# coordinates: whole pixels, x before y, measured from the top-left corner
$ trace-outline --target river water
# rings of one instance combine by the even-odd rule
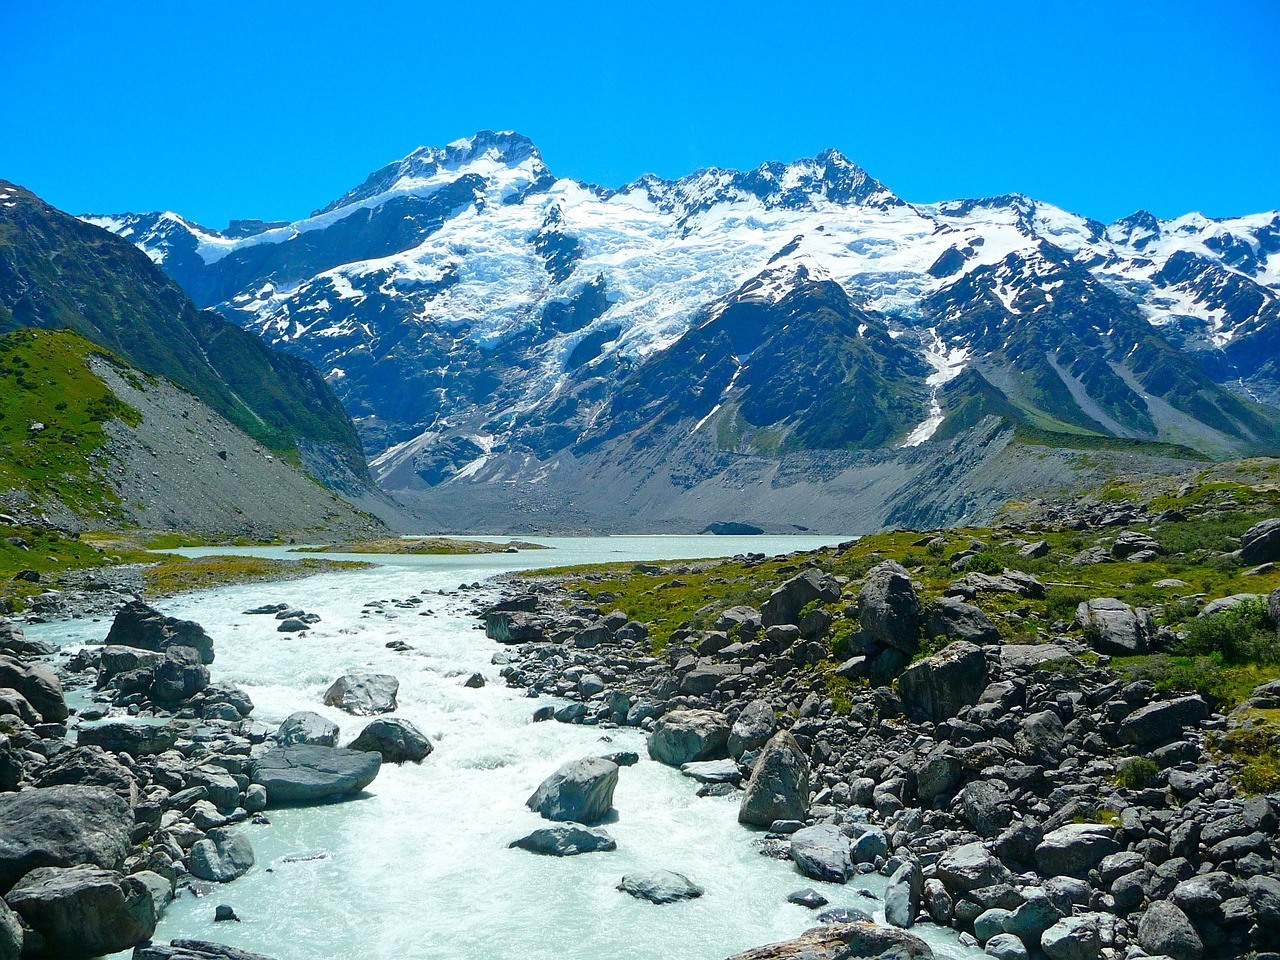
[[[155,939],[186,937],[216,940],[288,960],[719,960],[743,949],[795,936],[814,924],[814,913],[785,901],[788,892],[817,885],[835,906],[855,906],[877,914],[879,904],[857,890],[882,891],[884,881],[873,875],[842,886],[809,883],[791,864],[763,857],[752,842],[754,834],[737,823],[734,798],[696,798],[696,782],[646,758],[642,732],[529,721],[537,703],[503,684],[490,660],[496,649],[468,614],[474,594],[438,595],[500,572],[573,563],[687,558],[809,549],[834,540],[809,537],[615,537],[542,540],[555,549],[468,557],[377,557],[375,568],[321,575],[298,581],[237,586],[192,593],[157,605],[167,613],[200,621],[215,639],[214,680],[242,686],[255,701],[255,719],[276,724],[295,710],[315,710],[340,724],[343,744],[366,722],[322,705],[323,692],[338,675],[350,671],[391,673],[400,679],[399,715],[419,725],[436,747],[423,764],[386,765],[362,798],[330,806],[269,811],[270,826],[245,825],[258,862],[246,876],[200,897],[184,893],[168,908]],[[593,753],[625,749],[640,752],[641,763],[622,770],[615,798],[617,851],[559,859],[508,849],[507,843],[545,824],[523,802],[560,763]],[[614,889],[624,873],[655,869],[682,871],[707,889],[699,900],[660,907],[638,901]],[[242,614],[250,606],[287,601],[324,618],[305,636],[279,634],[273,618]],[[31,627],[29,634],[71,645],[101,642],[109,624],[70,621]],[[969,956],[951,933],[926,926],[915,928],[942,956]],[[366,602],[425,596],[420,608],[371,612]],[[213,924],[214,906],[229,903],[244,922]],[[461,687],[463,678],[478,669],[491,681],[479,690]],[[284,555],[283,548],[204,551]],[[393,639],[415,647],[409,654],[385,649]]]

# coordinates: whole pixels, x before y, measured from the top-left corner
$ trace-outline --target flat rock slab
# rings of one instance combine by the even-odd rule
[[[348,797],[362,790],[374,780],[380,769],[383,759],[376,753],[312,745],[296,745],[269,750],[251,764],[251,779],[266,788],[269,805],[318,803]]]
[[[692,762],[683,764],[680,769],[684,775],[702,783],[738,783],[741,779],[741,774],[736,762],[729,759]]]
[[[642,874],[629,874],[623,877],[617,888],[633,897],[657,904],[665,904],[702,897],[704,889],[684,875],[676,872],[661,870]]]

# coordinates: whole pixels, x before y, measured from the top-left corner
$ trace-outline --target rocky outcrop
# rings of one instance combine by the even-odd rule
[[[614,792],[618,781],[619,766],[611,761],[595,757],[589,757],[566,763],[543,782],[525,804],[547,819],[591,824],[600,822],[611,812]]]
[[[198,651],[201,664],[211,664],[214,659],[213,640],[198,623],[166,616],[143,602],[135,600],[125,604],[117,614],[105,641],[106,645],[131,647],[161,653],[172,647],[188,647]]]
[[[325,693],[324,703],[358,716],[365,716],[391,712],[397,709],[398,681],[395,677],[383,674],[345,675],[337,679]]]
[[[420,762],[432,753],[433,746],[425,735],[409,721],[399,718],[379,718],[368,723],[348,746],[351,750],[375,752],[380,755],[384,763]]]
[[[309,745],[272,748],[253,761],[250,767],[252,781],[266,788],[267,801],[270,806],[317,803],[351,796],[361,791],[376,778],[382,763],[381,757],[375,753]]]
[[[773,736],[760,753],[745,789],[739,808],[738,818],[741,823],[767,827],[780,820],[801,821],[807,819],[809,804],[809,765],[808,758],[790,733],[783,731]]]

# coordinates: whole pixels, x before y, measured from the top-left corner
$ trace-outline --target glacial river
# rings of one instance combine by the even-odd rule
[[[761,856],[750,831],[737,824],[735,799],[698,799],[695,782],[647,758],[641,731],[529,722],[537,703],[502,682],[490,661],[497,649],[468,614],[474,594],[438,595],[505,571],[575,563],[669,559],[810,549],[838,537],[663,537],[543,539],[553,550],[466,557],[375,557],[376,568],[321,575],[298,581],[229,587],[186,595],[157,605],[167,613],[200,621],[216,641],[215,680],[243,686],[256,704],[255,719],[276,724],[295,710],[315,710],[340,724],[343,744],[366,722],[321,705],[324,691],[337,676],[352,671],[391,673],[400,679],[399,713],[425,731],[436,749],[423,764],[387,765],[362,798],[330,806],[269,811],[270,826],[245,825],[258,861],[246,876],[200,897],[183,892],[161,920],[156,940],[189,937],[219,941],[287,960],[720,960],[740,950],[795,936],[815,924],[813,912],[786,902],[786,894],[806,886],[819,886],[834,906],[856,906],[882,917],[878,902],[856,891],[883,891],[882,877],[859,877],[845,887],[809,882],[791,865]],[[567,759],[612,750],[636,750],[642,762],[622,770],[615,798],[617,820],[605,827],[617,839],[618,851],[559,859],[506,848],[509,842],[546,823],[523,805],[541,780]],[[682,871],[707,889],[699,900],[660,907],[636,900],[614,889],[624,873],[655,869]],[[279,634],[274,618],[243,615],[242,610],[274,601],[299,606],[324,618],[304,636]],[[69,644],[101,642],[107,622],[70,621],[31,627],[29,634]],[[974,956],[948,932],[925,925],[914,929],[943,956]],[[371,612],[366,602],[424,596],[420,608]],[[213,924],[214,906],[230,904],[243,922]],[[462,679],[478,669],[491,681],[481,689],[463,688]],[[211,552],[287,555],[282,548],[246,548]],[[416,648],[403,654],[385,648],[394,639]]]

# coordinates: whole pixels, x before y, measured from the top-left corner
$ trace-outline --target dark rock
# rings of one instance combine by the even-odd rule
[[[728,754],[735,759],[739,759],[745,754],[760,749],[773,736],[777,723],[775,712],[771,704],[765,700],[755,700],[748,704],[741,712],[731,728],[728,740]]]
[[[133,773],[112,754],[96,747],[85,746],[61,751],[40,771],[35,783],[40,787],[51,787],[65,785],[104,787],[113,791],[131,807],[137,802],[137,783]]]
[[[1076,619],[1082,630],[1086,640],[1099,652],[1119,656],[1128,656],[1145,653],[1156,628],[1148,612],[1142,609],[1136,610],[1120,600],[1112,598],[1100,598],[1081,603],[1077,608]]]
[[[833,578],[817,569],[810,569],[804,571],[776,588],[760,607],[761,622],[764,627],[780,624],[798,625],[801,610],[813,601],[834,602],[840,599],[840,587]]]
[[[426,758],[434,749],[427,737],[414,725],[406,720],[398,718],[379,718],[368,723],[348,746],[350,750],[376,752],[387,763],[419,762]]]
[[[1006,883],[1012,877],[1010,872],[980,841],[948,849],[937,861],[936,872],[948,890],[964,893],[998,883]]]
[[[1195,725],[1208,718],[1210,711],[1207,703],[1199,696],[1187,696],[1171,700],[1150,704],[1133,712],[1120,723],[1119,736],[1126,743],[1147,749],[1168,743],[1180,737],[1186,727]]]
[[[957,641],[950,644],[939,653],[911,664],[903,673],[899,680],[899,695],[907,715],[917,720],[940,722],[955,716],[963,707],[977,703],[988,682],[988,670],[985,656],[980,648],[965,641]]]
[[[678,767],[688,762],[721,758],[727,755],[729,726],[724,715],[713,711],[683,709],[671,711],[658,720],[648,739],[648,751],[651,758],[667,765]]]
[[[1260,522],[1249,528],[1241,537],[1240,559],[1244,565],[1254,565],[1280,561],[1280,518],[1272,518]]]
[[[907,860],[890,876],[884,897],[886,921],[892,925],[903,929],[913,927],[922,907],[924,879],[920,865],[913,860]]]
[[[979,645],[999,644],[1001,638],[997,627],[981,609],[955,597],[944,597],[934,600],[929,606],[926,632],[931,636],[945,637],[954,640],[964,640]]]
[[[363,716],[392,712],[397,708],[398,680],[390,675],[372,674],[368,675],[344,675],[334,682],[326,692],[324,699],[326,705],[336,707],[354,715]]]
[[[44,958],[87,958],[124,950],[148,939],[155,930],[156,916],[151,893],[143,881],[91,865],[83,864],[69,867],[43,867],[26,874],[6,896],[7,902],[39,936],[43,946],[35,955]]]
[[[107,645],[128,646],[156,652],[163,652],[173,646],[191,647],[199,651],[201,662],[207,665],[214,661],[213,641],[198,623],[165,616],[141,601],[135,600],[125,604],[117,614],[105,641]]]
[[[829,824],[820,824],[800,830],[791,836],[790,847],[791,858],[803,874],[812,879],[828,882],[846,883],[853,871],[849,841],[838,828]]]
[[[804,820],[808,815],[809,785],[809,759],[789,732],[783,731],[774,735],[765,746],[755,764],[743,795],[738,814],[739,822],[768,828],[775,820]]]
[[[155,700],[162,703],[174,703],[188,700],[207,688],[210,682],[210,671],[201,661],[201,653],[196,648],[171,645],[165,649],[165,657],[155,668],[151,694]]]
[[[617,846],[616,842],[605,830],[575,825],[561,825],[539,829],[524,837],[512,842],[509,846],[526,850],[538,854],[562,857],[588,853],[614,851]]]
[[[77,742],[81,745],[97,746],[112,753],[126,753],[134,757],[150,756],[162,753],[173,748],[177,741],[177,733],[170,724],[157,724],[119,719],[80,727],[77,731]]]
[[[922,616],[920,603],[909,575],[903,567],[894,561],[884,561],[869,571],[859,595],[859,620],[862,630],[873,643],[896,650],[910,657],[918,650]]]
[[[697,898],[703,895],[704,889],[682,874],[671,871],[662,870],[640,874],[629,874],[623,877],[617,888],[638,899],[643,899],[656,904],[665,904]]]
[[[924,941],[910,934],[892,927],[863,922],[832,924],[811,929],[798,938],[753,949],[736,955],[728,960],[855,960],[859,958],[881,958],[885,960],[932,960],[934,953]]]
[[[66,720],[69,715],[60,681],[51,671],[37,664],[24,663],[7,656],[0,656],[0,688],[10,688],[16,690],[39,715],[44,723],[59,723]]]
[[[612,810],[613,794],[617,784],[619,769],[616,764],[598,757],[589,757],[566,763],[543,782],[525,804],[549,820],[570,821],[591,824],[603,820]]]
[[[188,939],[176,939],[170,941],[169,946],[152,943],[135,948],[132,960],[273,960],[270,957],[211,942]]]
[[[1048,832],[1036,849],[1036,859],[1040,872],[1046,876],[1062,875],[1083,878],[1107,856],[1118,852],[1123,848],[1116,838],[1116,828],[1104,824],[1086,823],[1071,823]]]
[[[129,851],[133,817],[128,804],[110,789],[67,784],[0,796],[0,895],[27,873],[39,867],[67,867],[79,864],[89,864],[108,869],[119,869]]]
[[[786,901],[812,909],[818,909],[829,904],[829,901],[817,891],[812,888],[804,888],[788,895]]]
[[[1174,960],[1202,960],[1204,953],[1204,944],[1194,926],[1184,912],[1169,901],[1157,900],[1149,906],[1137,924],[1137,943],[1151,956],[1166,956]]]
[[[250,764],[251,781],[266,787],[269,805],[317,803],[350,796],[364,789],[376,777],[382,762],[381,757],[375,753],[310,745],[296,745],[271,749]]]

